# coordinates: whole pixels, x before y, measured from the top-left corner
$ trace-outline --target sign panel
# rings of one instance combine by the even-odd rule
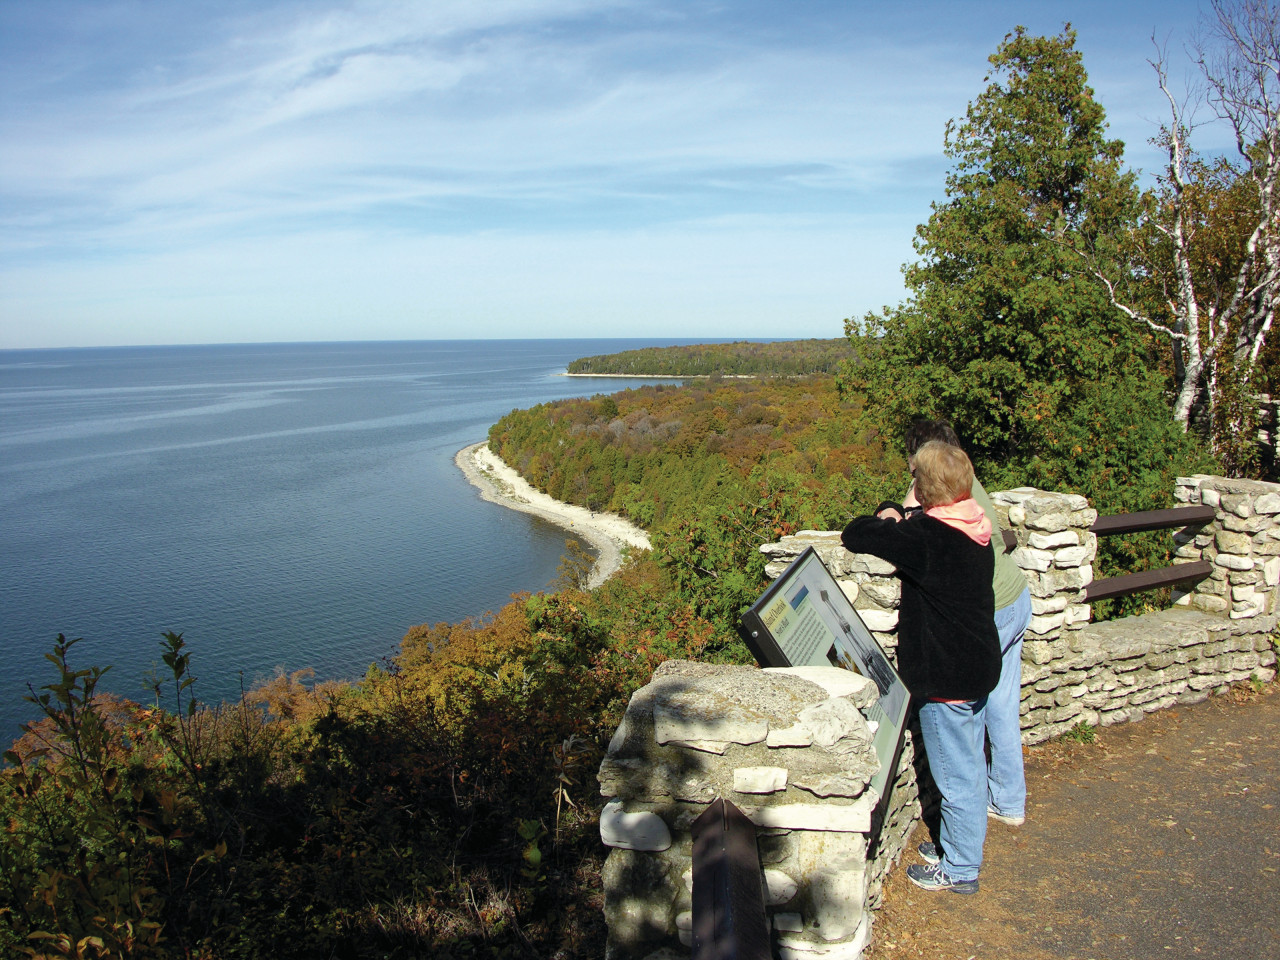
[[[879,692],[879,701],[865,711],[867,719],[878,723],[873,742],[882,766],[872,782],[883,804],[887,799],[910,700],[909,693],[886,655],[812,547],[806,549],[742,617],[742,637],[762,667],[841,666],[874,681]]]

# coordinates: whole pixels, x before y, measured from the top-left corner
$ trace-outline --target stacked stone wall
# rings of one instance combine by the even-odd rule
[[[885,876],[917,818],[910,738],[904,750],[897,784],[886,814],[877,811],[879,797],[869,783],[880,767],[863,709],[876,700],[875,684],[840,668],[818,667],[771,670],[670,661],[658,667],[650,684],[635,693],[599,771],[601,791],[608,800],[601,817],[601,837],[610,850],[603,872],[609,960],[687,956],[692,940],[692,824],[717,796],[731,801],[755,824],[768,919],[781,960],[857,960],[869,939],[872,915]]]
[[[601,820],[602,839],[612,848],[603,873],[611,960],[652,960],[687,955],[692,925],[691,823],[718,795],[734,801],[757,826],[769,918],[782,960],[857,960],[866,944],[883,882],[933,793],[917,783],[913,733],[907,730],[890,803],[878,813],[884,827],[869,821],[877,799],[868,785],[878,766],[865,720],[856,710],[875,696],[874,685],[846,671],[823,667],[779,671],[673,663],[660,666],[651,684],[636,694],[600,768],[601,792],[610,799]],[[1173,609],[1095,624],[1084,591],[1093,580],[1096,511],[1081,497],[1024,488],[991,494],[1002,524],[1017,537],[1014,557],[1030,586],[1033,615],[1023,650],[1021,720],[1024,744],[1042,742],[1083,723],[1103,725],[1135,720],[1154,710],[1204,699],[1242,680],[1270,681],[1276,676],[1276,596],[1280,578],[1280,485],[1199,476],[1177,479],[1178,502],[1214,506],[1214,521],[1173,533],[1180,564],[1209,559],[1214,570],[1205,580],[1173,593]],[[838,531],[804,531],[760,548],[768,557],[767,573],[775,578],[808,547],[813,547],[891,659],[896,660],[900,586],[891,563],[843,550]]]
[[[1183,505],[1208,504],[1217,510],[1213,522],[1170,533],[1178,546],[1176,563],[1211,560],[1214,573],[1194,586],[1173,592],[1174,609],[1096,624],[1084,590],[1093,580],[1098,538],[1090,530],[1098,514],[1082,497],[1023,488],[990,495],[1002,522],[1017,538],[1013,558],[1028,579],[1033,615],[1023,646],[1021,722],[1024,743],[1033,744],[1064,734],[1078,724],[1106,725],[1133,720],[1160,708],[1196,702],[1241,680],[1269,681],[1275,677],[1276,590],[1280,580],[1280,484],[1199,476],[1178,479],[1174,497]],[[899,587],[893,566],[873,557],[847,553],[835,531],[804,531],[760,548],[768,558],[767,573],[776,578],[806,547],[813,546],[891,658],[896,658]]]

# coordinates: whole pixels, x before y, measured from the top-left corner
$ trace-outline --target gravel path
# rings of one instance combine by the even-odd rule
[[[971,896],[919,890],[908,882],[901,863],[891,876],[867,960],[1005,958],[1025,960],[1140,960],[1197,957],[1244,960],[1280,957],[1280,691],[1274,683],[1257,694],[1244,687],[1201,704],[1153,713],[1140,721],[1101,729],[1092,745],[1062,741],[1027,750],[1028,820],[1022,828],[990,823],[979,894]],[[916,862],[915,845],[929,835],[920,828],[903,863]]]

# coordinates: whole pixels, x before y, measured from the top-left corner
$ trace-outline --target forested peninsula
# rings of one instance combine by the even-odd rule
[[[461,623],[414,626],[394,656],[351,684],[313,684],[306,670],[283,675],[232,704],[205,704],[184,637],[166,635],[156,703],[141,706],[96,693],[102,668],[84,663],[75,642],[59,637],[37,703],[44,715],[8,753],[0,779],[0,954],[79,957],[312,958],[603,956],[597,765],[630,697],[666,658],[747,663],[735,619],[766,585],[759,545],[803,528],[832,528],[905,490],[909,480],[899,438],[913,414],[951,419],[989,490],[1027,485],[1084,495],[1104,514],[1167,507],[1178,474],[1272,477],[1274,465],[1257,441],[1258,396],[1279,386],[1270,320],[1280,296],[1280,237],[1275,234],[1280,111],[1235,119],[1241,153],[1207,161],[1181,150],[1191,130],[1171,118],[1169,174],[1144,191],[1107,128],[1070,29],[1043,38],[1015,29],[991,57],[987,84],[945,133],[946,194],[918,230],[903,303],[846,322],[842,340],[724,345],[648,357],[593,358],[592,369],[700,378],[681,385],[646,386],[513,412],[491,427],[487,447],[536,488],[564,502],[620,514],[647,532],[652,549],[634,549],[614,576],[587,590],[592,557],[569,543],[556,587]],[[1097,574],[1167,563],[1171,539],[1155,534],[1101,547]],[[1280,65],[1280,49],[1235,50],[1239,61]],[[1228,85],[1243,72],[1205,78]]]
[[[846,339],[808,340],[763,343],[746,341],[640,349],[577,359],[568,365],[568,375],[601,375],[688,378],[717,377],[758,377],[803,376],[821,373],[834,374],[842,361],[848,357],[850,345]]]

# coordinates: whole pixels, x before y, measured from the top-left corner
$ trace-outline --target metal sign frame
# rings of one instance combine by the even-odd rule
[[[761,667],[816,666],[841,666],[876,682],[880,699],[864,711],[867,719],[878,724],[872,741],[880,761],[880,769],[870,784],[878,791],[880,812],[885,808],[892,787],[910,702],[910,693],[885,654],[815,550],[809,546],[741,617],[741,636]]]

